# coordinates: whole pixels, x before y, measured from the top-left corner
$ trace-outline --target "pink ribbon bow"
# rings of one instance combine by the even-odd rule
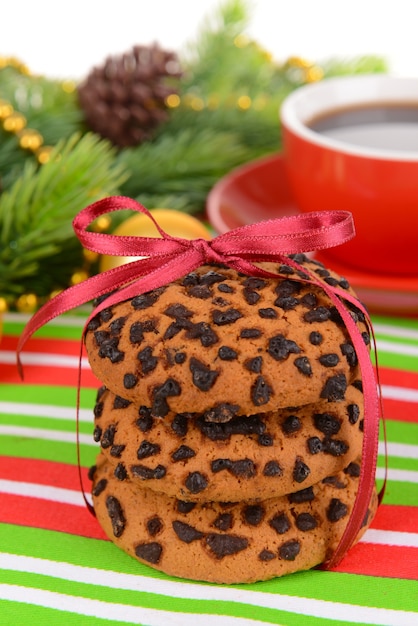
[[[355,235],[351,213],[343,211],[316,212],[269,220],[234,229],[209,241],[202,239],[190,240],[172,236],[162,230],[147,209],[131,198],[114,196],[99,201],[85,208],[73,220],[74,231],[85,248],[104,255],[142,257],[136,260],[91,277],[82,283],[72,286],[49,301],[31,318],[20,337],[17,349],[18,370],[23,375],[20,354],[26,342],[36,330],[58,315],[101,296],[112,292],[105,300],[96,306],[87,321],[83,334],[90,319],[103,309],[176,280],[204,264],[222,263],[242,273],[255,276],[277,278],[277,274],[264,270],[253,263],[264,261],[274,261],[289,264],[310,277],[299,280],[320,286],[328,295],[342,317],[356,351],[362,376],[365,407],[362,458],[358,491],[351,515],[339,544],[334,553],[324,565],[326,569],[336,566],[353,543],[365,519],[374,487],[380,414],[381,409],[376,380],[368,349],[350,313],[343,303],[345,299],[363,312],[372,331],[368,313],[358,300],[342,289],[323,283],[316,275],[285,255],[324,249],[345,243]],[[153,221],[162,237],[119,236],[88,231],[88,227],[103,214],[126,209],[130,209],[146,215]]]

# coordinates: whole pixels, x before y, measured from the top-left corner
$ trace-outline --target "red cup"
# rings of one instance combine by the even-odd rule
[[[418,80],[382,75],[363,75],[355,77],[341,77],[328,79],[301,87],[288,96],[283,103],[280,112],[283,136],[284,161],[289,182],[299,209],[304,212],[323,210],[348,210],[353,214],[357,236],[351,241],[328,251],[326,255],[344,265],[387,275],[418,275],[418,111]],[[369,119],[367,130],[357,117],[365,112]]]

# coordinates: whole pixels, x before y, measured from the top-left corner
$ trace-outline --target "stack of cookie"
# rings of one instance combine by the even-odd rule
[[[362,447],[363,393],[356,353],[338,311],[322,289],[300,280],[305,274],[286,264],[263,263],[263,268],[281,275],[277,280],[246,276],[224,266],[204,266],[173,283],[101,311],[88,325],[85,341],[92,370],[103,383],[96,400],[94,437],[101,449],[91,474],[94,509],[101,526],[114,542],[138,560],[174,576],[223,583],[235,583],[262,580],[313,567],[328,559],[338,544],[350,516],[358,486]],[[295,260],[315,273],[321,280],[352,293],[348,283],[316,261],[297,254]],[[363,314],[351,304],[352,314],[367,344],[369,338]],[[372,520],[377,500],[375,493],[361,533]]]

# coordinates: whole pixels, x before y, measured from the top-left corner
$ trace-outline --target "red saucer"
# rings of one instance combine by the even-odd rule
[[[275,154],[247,164],[238,168],[220,180],[209,193],[207,200],[207,216],[214,230],[219,234],[241,226],[263,220],[297,214],[299,211],[294,200],[287,180],[281,154]],[[377,275],[356,268],[344,267],[328,258],[326,252],[322,251],[315,256],[346,278],[356,291],[359,297],[372,312],[395,315],[399,314],[418,315],[418,277],[407,276]]]

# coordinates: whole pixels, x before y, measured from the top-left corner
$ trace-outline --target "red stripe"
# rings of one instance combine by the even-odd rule
[[[364,542],[356,545],[348,552],[339,566],[332,570],[345,573],[373,576],[376,577],[386,577],[418,580],[418,548],[404,547],[373,544]]]
[[[53,502],[37,498],[7,494],[1,494],[0,522],[22,526],[51,530],[96,539],[108,539],[96,519],[85,507],[62,503]]]
[[[32,384],[62,386],[72,387],[76,388],[78,385],[78,368],[73,368],[61,367],[54,365],[24,365],[24,382],[28,384]],[[22,383],[16,365],[8,364],[1,364],[1,383],[17,384]],[[102,384],[91,371],[88,367],[82,370],[81,379],[81,387],[86,388],[98,388]]]
[[[78,357],[80,349],[80,340],[69,339],[45,338],[32,338],[25,346],[23,352],[33,353],[36,352],[65,355],[70,355]],[[1,347],[4,350],[16,351],[19,337],[9,336],[3,336]],[[80,327],[80,339],[81,339],[82,330]]]
[[[403,388],[418,389],[418,372],[397,369],[385,367],[379,367],[379,377],[381,384],[398,386]]]

